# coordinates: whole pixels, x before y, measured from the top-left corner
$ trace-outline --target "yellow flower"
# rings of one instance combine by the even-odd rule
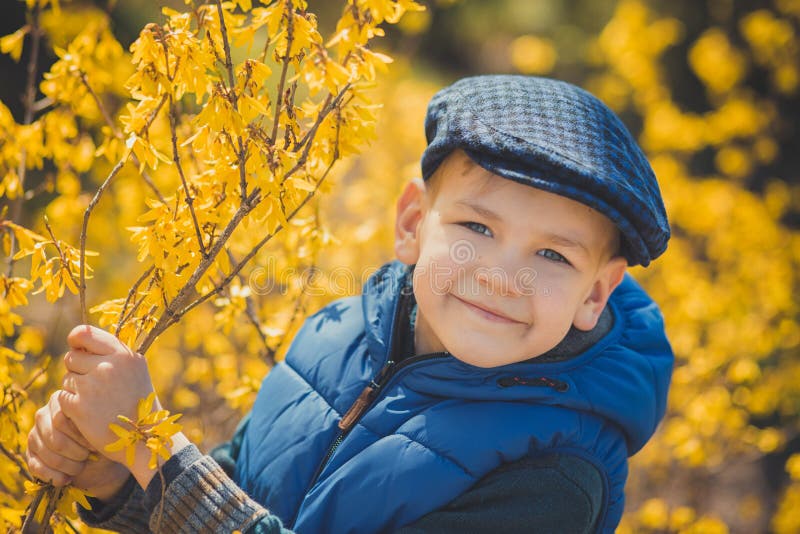
[[[15,32],[6,36],[0,37],[0,52],[10,55],[15,62],[18,62],[21,56],[25,35],[30,32],[30,27],[26,25]]]

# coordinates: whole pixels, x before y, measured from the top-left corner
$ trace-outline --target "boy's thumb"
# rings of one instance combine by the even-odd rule
[[[68,345],[74,349],[79,349],[92,354],[103,355],[109,354],[115,351],[119,342],[112,334],[102,329],[89,325],[83,325],[75,326],[68,335],[67,340]]]

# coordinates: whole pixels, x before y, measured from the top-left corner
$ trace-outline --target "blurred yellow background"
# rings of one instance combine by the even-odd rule
[[[426,11],[409,13],[374,46],[395,59],[371,91],[378,109],[377,138],[358,155],[337,165],[326,193],[310,215],[319,219],[313,235],[289,234],[255,263],[236,288],[210,306],[197,308],[178,328],[161,337],[149,355],[163,404],[183,413],[188,434],[207,448],[228,437],[274,357],[279,359],[303,315],[342,293],[357,293],[370,270],[392,258],[392,226],[395,200],[405,182],[419,174],[419,157],[424,145],[423,120],[427,101],[437,89],[467,74],[520,73],[559,77],[592,91],[619,114],[647,152],[660,183],[674,234],[666,254],[649,267],[632,271],[661,306],[677,358],[667,415],[655,438],[632,461],[625,516],[619,532],[800,532],[800,331],[798,301],[800,294],[800,0],[649,0],[431,0]],[[136,251],[126,227],[136,225],[146,193],[135,172],[122,173],[95,217],[104,222],[89,235],[89,249],[102,250],[89,291],[90,304],[123,296],[136,276]],[[80,159],[92,157],[93,144],[84,155],[76,148],[73,174],[48,177],[48,169],[32,174],[25,189],[45,191],[26,202],[18,223],[38,229],[45,212],[62,239],[75,243],[86,199],[103,178]],[[60,15],[41,20],[52,45],[63,46],[94,19],[110,13],[112,30],[126,50],[145,23],[165,21],[159,6],[149,0],[62,3]],[[69,296],[51,306],[39,294],[22,313],[25,325],[5,335],[6,344],[22,354],[60,356],[65,332],[78,321],[76,298]],[[0,55],[0,97],[20,123],[28,49],[23,49],[19,63]],[[25,2],[3,1],[0,36],[10,35],[25,23]],[[309,5],[327,36],[341,12],[339,3],[316,0]],[[121,93],[131,67],[120,60],[106,81],[110,92]],[[261,334],[253,335],[246,296],[256,301]],[[13,487],[14,465],[0,463],[0,483]],[[42,400],[57,379],[42,377],[33,395]],[[56,59],[50,51],[43,51],[41,70]],[[279,288],[263,284],[282,271]],[[0,190],[7,198],[14,183],[3,180]],[[11,428],[0,412],[0,434]],[[12,51],[15,43],[7,38],[4,52]],[[55,362],[47,373],[60,376]],[[240,61],[249,52],[235,50]],[[179,10],[183,2],[166,2]]]

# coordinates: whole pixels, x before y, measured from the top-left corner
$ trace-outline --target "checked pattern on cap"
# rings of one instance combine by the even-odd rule
[[[456,148],[463,149],[476,163],[500,176],[565,196],[595,208],[616,223],[623,237],[623,253],[631,265],[646,265],[665,250],[670,233],[658,184],[647,159],[619,118],[605,105],[589,93],[569,83],[538,77],[497,75],[465,78],[437,93],[429,104],[425,126],[428,145],[422,157],[422,177],[428,179],[445,157]]]

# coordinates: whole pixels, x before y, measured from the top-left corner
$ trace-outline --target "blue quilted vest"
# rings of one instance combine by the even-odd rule
[[[247,492],[283,520],[286,526],[304,534],[389,532],[449,503],[502,464],[550,452],[572,453],[593,463],[604,476],[604,505],[597,531],[613,532],[622,515],[628,456],[638,451],[651,436],[664,413],[673,359],[658,308],[629,275],[608,300],[615,319],[612,329],[587,351],[570,360],[549,362],[526,361],[488,369],[470,366],[445,353],[416,356],[388,365],[394,321],[408,269],[396,262],[387,264],[367,282],[362,296],[339,299],[307,319],[286,356],[266,377],[253,408],[237,462],[236,481]]]

